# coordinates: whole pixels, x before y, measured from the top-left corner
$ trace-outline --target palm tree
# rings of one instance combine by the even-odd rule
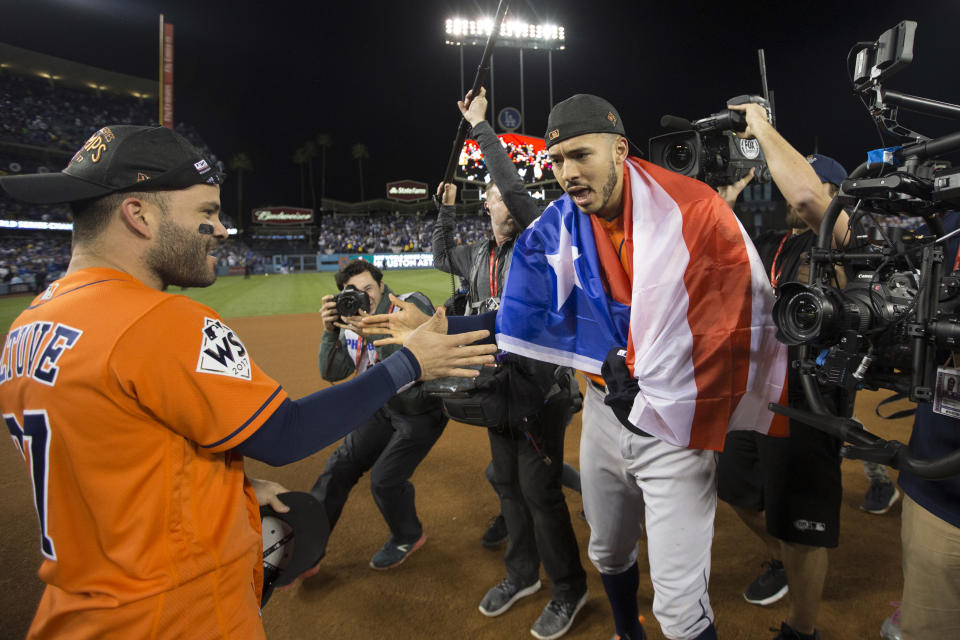
[[[360,184],[360,201],[364,201],[364,190],[362,166],[363,161],[369,159],[369,153],[365,144],[361,143],[357,143],[352,146],[352,157],[358,161]]]
[[[238,152],[229,159],[229,168],[237,174],[237,222],[238,231],[242,231],[244,211],[242,202],[243,194],[243,177],[245,172],[252,172],[253,168],[252,161],[246,152]]]
[[[326,163],[326,150],[332,146],[332,139],[330,135],[326,133],[321,133],[316,135],[315,142],[321,153],[322,166],[321,171],[321,203],[325,196],[325,185]]]

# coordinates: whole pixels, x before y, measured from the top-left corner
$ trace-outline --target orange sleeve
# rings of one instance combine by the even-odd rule
[[[109,361],[112,372],[122,389],[171,430],[213,452],[223,451],[237,446],[256,431],[288,396],[281,386],[254,363],[242,342],[214,311],[183,296],[173,296],[151,309],[118,338]]]

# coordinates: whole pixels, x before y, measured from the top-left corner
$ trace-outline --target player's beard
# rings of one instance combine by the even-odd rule
[[[208,287],[216,280],[215,267],[210,265],[208,255],[215,246],[213,236],[200,234],[198,230],[183,229],[164,216],[158,230],[157,242],[147,253],[145,257],[147,264],[161,280],[164,288],[168,286],[195,287]]]

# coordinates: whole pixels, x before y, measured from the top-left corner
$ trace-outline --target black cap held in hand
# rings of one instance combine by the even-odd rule
[[[131,190],[146,191],[162,189],[183,189],[199,184],[220,185],[225,177],[186,138],[165,127],[155,126],[112,125],[101,129],[92,135],[61,172],[0,177],[0,185],[13,198],[26,202],[42,204],[64,203],[100,197],[114,192]]]
[[[545,139],[547,148],[568,139],[589,133],[614,133],[626,137],[625,130],[617,110],[606,100],[590,94],[577,94],[555,105],[549,114]]]
[[[607,387],[607,394],[604,399],[604,403],[610,407],[622,425],[632,432],[644,436],[650,436],[629,421],[629,415],[633,407],[634,401],[640,389],[638,381],[630,371],[626,364],[626,357],[627,349],[623,347],[615,347],[609,351],[601,368],[601,374]]]

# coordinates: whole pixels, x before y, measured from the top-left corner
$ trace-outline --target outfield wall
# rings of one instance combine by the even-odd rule
[[[335,272],[354,259],[360,258],[369,261],[382,270],[401,269],[430,269],[434,268],[433,257],[431,253],[346,253],[342,254],[289,254],[268,256],[269,263],[256,273],[266,272],[273,273],[281,271],[287,264],[293,272],[308,272],[312,271],[325,272]],[[218,267],[218,275],[226,275],[234,273],[229,267]],[[240,266],[239,273],[244,272]]]

